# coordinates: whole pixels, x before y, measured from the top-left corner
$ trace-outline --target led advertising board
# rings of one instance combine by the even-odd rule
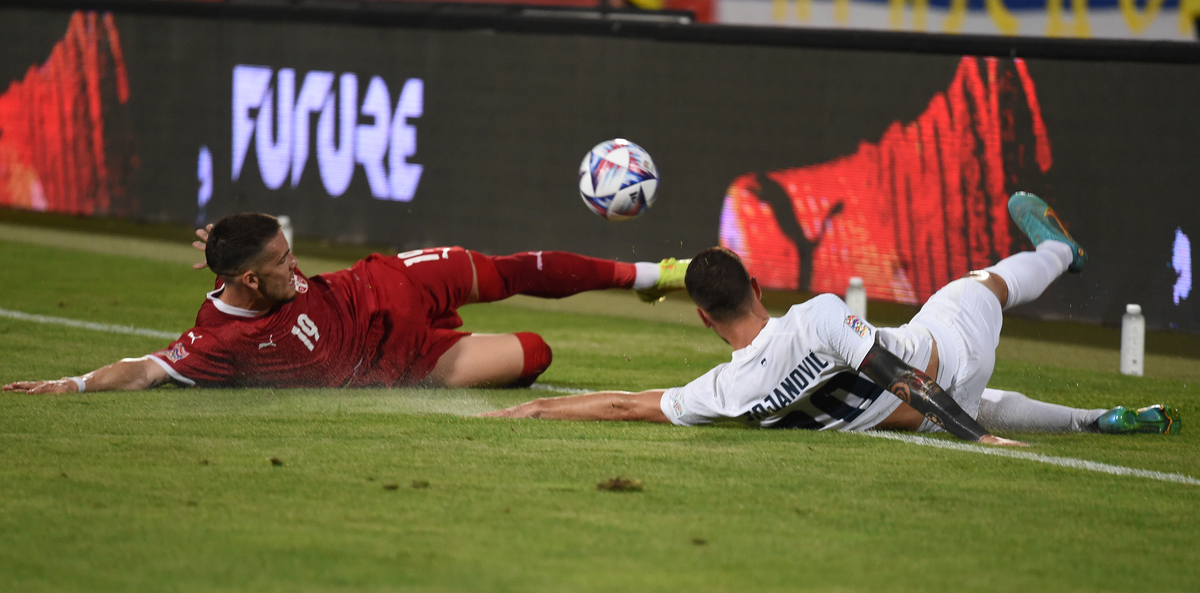
[[[765,287],[841,293],[851,275],[863,277],[870,298],[919,304],[941,284],[1029,246],[1008,219],[1003,206],[1009,193],[1023,189],[1046,197],[1091,255],[1086,271],[1062,279],[1023,314],[1116,324],[1127,303],[1141,303],[1150,326],[1200,331],[1200,310],[1191,291],[1192,242],[1200,233],[1200,170],[1193,161],[1200,148],[1200,66],[1194,63],[1068,60],[688,42],[631,37],[373,26],[331,22],[3,8],[0,74],[8,82],[0,96],[0,207],[198,223],[248,209],[291,216],[297,235],[410,249],[455,244],[491,253],[557,248],[628,261],[687,256],[718,242],[739,251]],[[662,177],[657,202],[645,215],[628,222],[610,223],[591,214],[577,196],[578,161],[597,141],[626,137],[650,151]]]

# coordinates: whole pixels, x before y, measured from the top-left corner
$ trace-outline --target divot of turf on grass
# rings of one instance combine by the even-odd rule
[[[623,492],[639,492],[643,490],[643,486],[641,480],[633,479],[627,479],[619,477],[615,477],[601,481],[596,485],[596,489],[600,491]]]

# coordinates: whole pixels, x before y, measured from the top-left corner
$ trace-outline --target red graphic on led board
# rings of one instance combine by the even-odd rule
[[[137,208],[127,190],[137,161],[132,152],[133,140],[126,104],[129,99],[129,88],[119,37],[111,15],[77,11],[71,16],[65,37],[54,46],[45,64],[31,66],[21,81],[11,83],[0,96],[0,206],[75,214],[128,214]]]
[[[1051,149],[1032,80],[1023,60],[963,57],[947,90],[936,94],[915,122],[893,122],[877,143],[862,142],[854,154],[816,165],[739,176],[728,189],[720,223],[721,244],[739,253],[764,288],[842,293],[852,276],[862,276],[869,298],[908,303],[924,302],[936,289],[972,270],[985,267],[1015,251],[1006,208],[1008,194],[1019,189],[1034,189],[1027,184],[1052,166]]]

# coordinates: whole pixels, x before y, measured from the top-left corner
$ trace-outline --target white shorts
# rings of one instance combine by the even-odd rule
[[[936,342],[939,358],[936,380],[973,419],[977,417],[980,398],[994,370],[996,350],[1002,325],[1002,310],[998,299],[988,288],[978,281],[964,278],[951,282],[933,295],[909,323],[927,328]],[[934,432],[943,430],[926,418],[919,430],[923,432]]]

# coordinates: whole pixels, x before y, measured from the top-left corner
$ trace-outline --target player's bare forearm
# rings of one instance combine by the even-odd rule
[[[44,393],[73,393],[81,391],[139,390],[157,387],[169,381],[169,375],[157,364],[147,357],[133,359],[124,359],[78,377],[72,378],[67,377],[57,380],[31,381],[19,381],[3,386],[3,392]]]
[[[479,415],[491,417],[559,419],[564,420],[609,420],[642,421],[668,423],[668,418],[663,414],[659,403],[664,390],[649,390],[636,393],[620,391],[610,391],[556,398],[543,398],[505,409]]]
[[[972,418],[927,374],[910,366],[894,354],[887,350],[877,341],[864,359],[859,369],[876,383],[883,386],[911,407],[948,432],[962,439],[990,444],[1011,445],[1020,443],[999,438],[992,435]]]

